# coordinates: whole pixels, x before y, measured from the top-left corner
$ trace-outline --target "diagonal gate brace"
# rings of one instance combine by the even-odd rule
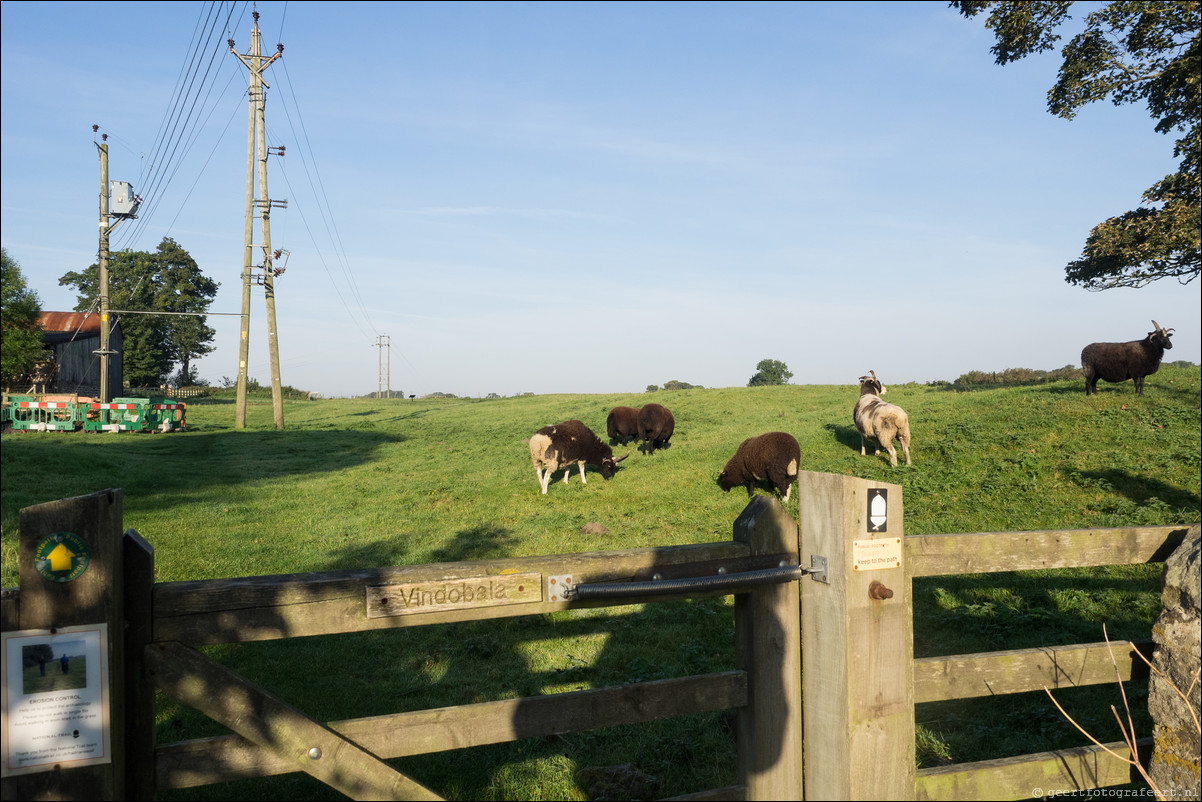
[[[174,640],[150,645],[145,651],[147,673],[155,686],[231,729],[245,738],[286,758],[301,770],[354,799],[379,800],[440,800],[437,794],[401,773],[355,743],[310,718],[284,701],[192,648]]]

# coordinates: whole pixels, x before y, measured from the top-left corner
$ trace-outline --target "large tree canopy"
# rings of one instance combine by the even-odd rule
[[[25,376],[45,354],[42,338],[42,331],[38,324],[41,303],[37,292],[29,288],[17,262],[9,257],[6,249],[0,248],[0,382],[5,386]]]
[[[750,378],[747,386],[785,385],[792,378],[793,374],[782,361],[768,359],[763,359],[756,365],[757,373]]]
[[[108,261],[110,309],[152,313],[176,312],[202,313],[208,310],[219,285],[204,275],[190,255],[171,238],[164,238],[155,253],[123,251],[111,255]],[[207,326],[203,315],[117,314],[121,321],[124,344],[123,362],[124,378],[133,386],[157,386],[172,376],[174,364],[179,363],[178,383],[195,383],[191,361],[213,350],[214,330]],[[71,271],[59,279],[60,285],[73,287],[78,295],[77,312],[92,308],[98,296],[99,266],[94,264],[81,273]]]
[[[1143,192],[1143,205],[1098,224],[1088,236],[1081,257],[1066,266],[1066,282],[1093,290],[1141,286],[1171,276],[1184,285],[1198,278],[1202,264],[1202,147],[1199,124],[1202,113],[1202,56],[1199,39],[1202,26],[1200,3],[1195,0],[1090,3],[1083,30],[1061,49],[1063,60],[1056,83],[1048,93],[1048,111],[1071,120],[1082,106],[1108,98],[1117,105],[1144,101],[1161,134],[1175,133],[1174,157],[1180,159],[1178,169]],[[996,44],[991,50],[1000,66],[1055,47],[1060,38],[1055,32],[1069,17],[1073,2],[1012,2],[961,0],[950,3],[967,19],[987,11],[986,27],[996,33]]]

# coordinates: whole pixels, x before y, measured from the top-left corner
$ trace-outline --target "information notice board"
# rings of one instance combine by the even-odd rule
[[[2,673],[4,754],[0,774],[6,776],[45,771],[55,766],[70,768],[111,762],[111,721],[109,713],[109,673],[107,663],[107,624],[98,624],[2,633]]]

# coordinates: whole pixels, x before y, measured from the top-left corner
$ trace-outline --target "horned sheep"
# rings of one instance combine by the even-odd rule
[[[614,475],[617,464],[629,454],[615,460],[611,447],[600,440],[595,433],[579,420],[570,420],[539,429],[529,440],[530,453],[539,481],[542,493],[546,495],[552,474],[561,469],[565,469],[563,482],[567,483],[573,462],[578,465],[582,483],[587,483],[584,466],[591,464],[598,467],[603,478],[608,480]]]
[[[638,428],[638,422],[639,408],[624,406],[619,406],[613,408],[609,413],[607,419],[607,434],[611,444],[615,443],[620,439],[623,445],[627,444],[629,438],[633,437],[637,439],[639,435]]]
[[[907,413],[899,406],[882,401],[880,396],[888,391],[876,377],[874,371],[870,371],[870,375],[860,377],[860,397],[853,410],[853,418],[861,436],[861,455],[866,455],[866,441],[873,440],[878,444],[875,454],[880,455],[880,446],[884,447],[890,455],[892,465],[896,467],[899,461],[892,441],[896,437],[903,449],[907,465],[911,465],[910,452],[911,435]]]
[[[1173,328],[1164,329],[1153,319],[1154,330],[1143,339],[1121,343],[1104,342],[1087,345],[1081,353],[1081,362],[1086,382],[1086,395],[1097,394],[1097,383],[1099,379],[1114,383],[1124,382],[1129,379],[1133,379],[1137,395],[1144,395],[1144,378],[1158,371],[1165,351],[1172,348],[1171,339]]]
[[[637,421],[639,438],[643,443],[643,449],[648,454],[653,454],[656,447],[666,447],[674,431],[675,422],[672,413],[665,407],[657,403],[650,403],[643,406],[639,411]]]
[[[736,486],[746,486],[749,497],[753,495],[753,487],[760,482],[769,482],[782,493],[784,501],[788,501],[792,486],[797,478],[800,460],[800,450],[798,442],[792,435],[784,432],[769,432],[743,441],[718,476],[718,485],[726,492]]]

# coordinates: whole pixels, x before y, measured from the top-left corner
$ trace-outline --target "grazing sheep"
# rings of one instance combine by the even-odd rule
[[[624,446],[630,437],[638,438],[638,419],[639,409],[626,406],[617,406],[610,411],[607,418],[607,433],[611,443],[615,444],[619,438]]]
[[[1170,338],[1173,329],[1162,329],[1156,321],[1152,320],[1155,329],[1142,340],[1119,343],[1093,343],[1085,347],[1081,354],[1081,362],[1086,381],[1086,395],[1097,394],[1097,383],[1099,379],[1114,383],[1124,382],[1133,378],[1137,395],[1144,395],[1144,378],[1158,371],[1165,350],[1173,348]]]
[[[750,498],[753,494],[753,486],[759,482],[769,482],[783,494],[784,502],[788,501],[793,483],[797,480],[800,458],[799,442],[791,435],[784,432],[770,432],[762,435],[744,440],[718,476],[718,484],[725,492],[738,485],[746,486]]]
[[[583,484],[587,482],[585,475],[585,464],[592,464],[598,467],[604,479],[609,480],[614,474],[617,464],[629,454],[615,460],[610,446],[604,443],[580,420],[570,420],[540,429],[529,439],[530,452],[543,495],[547,493],[551,476],[556,470],[565,469],[563,482],[567,484],[572,463],[578,464]]]
[[[865,441],[873,440],[879,443],[875,453],[879,456],[881,445],[888,451],[893,467],[898,465],[897,454],[892,442],[895,436],[903,448],[907,465],[911,464],[909,445],[911,438],[907,414],[902,408],[882,401],[879,396],[888,391],[876,377],[874,371],[870,371],[870,375],[860,377],[860,397],[853,410],[853,418],[861,436],[861,455],[865,455]]]
[[[648,454],[653,454],[656,447],[666,447],[674,431],[674,418],[671,412],[665,407],[656,403],[650,403],[643,406],[639,411],[637,421],[639,439],[643,441],[643,449]]]

